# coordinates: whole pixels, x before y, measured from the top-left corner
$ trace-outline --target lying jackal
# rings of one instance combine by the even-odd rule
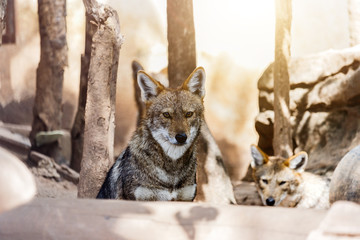
[[[251,163],[251,166],[253,170],[253,176],[258,192],[261,197],[263,204],[267,206],[276,206],[291,207],[324,209],[329,207],[329,187],[330,181],[326,180],[321,177],[308,172],[304,172],[304,170],[308,160],[308,156],[306,152],[300,152],[293,156],[287,159],[279,157],[270,157],[264,153],[261,149],[254,145],[251,145],[251,152],[253,159]]]
[[[196,191],[196,144],[204,116],[203,100],[205,93],[205,73],[203,68],[199,67],[186,79],[181,87],[177,89],[166,88],[159,82],[143,71],[137,72],[137,81],[141,91],[141,98],[146,106],[139,124],[126,149],[119,157],[110,170],[96,198],[104,198],[138,200],[170,200],[193,201]]]

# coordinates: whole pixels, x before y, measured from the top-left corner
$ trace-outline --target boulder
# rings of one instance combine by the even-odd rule
[[[33,176],[24,163],[14,155],[5,149],[0,147],[0,213],[4,211],[9,210],[16,207],[20,205],[28,202],[34,197],[36,192],[36,188],[35,181]]]
[[[38,198],[26,205],[0,215],[0,239],[4,240],[23,239],[136,239],[205,239],[209,240],[214,239],[258,239],[297,240],[306,239],[307,235],[318,227],[326,214],[325,210],[279,208],[252,206],[239,206],[215,204],[208,204],[177,202],[146,202],[115,200],[78,199],[60,199]]]
[[[340,160],[349,150],[360,144],[360,45],[352,48],[341,50],[332,50],[304,57],[292,58],[289,63],[290,87],[290,105],[294,152],[305,151],[309,154],[309,162],[306,169],[315,173],[324,174],[333,171]],[[273,152],[272,144],[274,116],[273,109],[274,96],[273,91],[273,73],[272,64],[264,72],[258,81],[259,97],[259,113],[256,119],[255,127],[259,135],[258,146],[271,156]]]
[[[330,186],[330,193],[329,197],[331,203],[342,200],[355,202],[360,203],[360,146],[357,146],[345,155],[341,160],[336,168],[334,172]]]
[[[359,226],[360,220],[360,205],[350,202],[343,201],[339,201],[334,204],[330,209],[316,230],[311,231],[307,239],[308,240],[356,240],[360,239],[360,230]]]

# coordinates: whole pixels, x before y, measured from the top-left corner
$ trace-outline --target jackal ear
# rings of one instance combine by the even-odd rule
[[[251,147],[251,153],[253,160],[251,162],[251,167],[255,169],[257,167],[267,163],[268,161],[268,155],[263,152],[260,148],[255,145],[252,144]]]
[[[289,167],[289,168],[298,172],[303,172],[305,168],[308,161],[308,156],[306,152],[302,151],[303,152],[300,152],[286,160],[285,165]]]
[[[131,65],[133,73],[133,77],[134,81],[137,81],[137,75],[140,70],[144,70],[143,66],[138,62],[135,60],[133,60]]]
[[[182,86],[182,89],[188,90],[193,93],[196,94],[202,98],[205,96],[205,81],[206,77],[204,68],[203,67],[199,67],[195,69],[185,81]]]
[[[161,83],[154,79],[146,73],[144,71],[140,70],[137,75],[137,81],[141,91],[141,97],[143,102],[145,102],[149,101],[152,97],[156,97],[163,89],[164,91],[164,87]]]

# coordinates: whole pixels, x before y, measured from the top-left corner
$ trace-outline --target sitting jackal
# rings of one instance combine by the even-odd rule
[[[329,187],[330,181],[314,174],[308,172],[304,172],[304,170],[308,160],[308,156],[306,152],[300,152],[287,159],[280,157],[270,157],[264,153],[261,149],[254,145],[251,145],[251,152],[253,159],[251,163],[251,166],[253,170],[253,177],[259,194],[264,205],[269,206],[297,207],[302,208],[312,208],[323,209],[329,207]]]
[[[223,160],[222,154],[205,120],[203,119],[198,140],[196,141],[197,157],[196,182],[197,186],[196,191],[196,196],[194,201],[202,202],[206,202],[218,204],[235,204],[236,202],[231,181]],[[134,90],[136,103],[138,110],[137,126],[141,124],[141,119],[144,115],[145,105],[141,98],[141,90],[137,81],[137,75],[140,70],[144,70],[143,66],[138,61],[133,61],[132,63]],[[160,72],[150,75],[161,82],[164,86],[168,86],[169,82],[167,78],[167,67]]]
[[[198,138],[204,116],[203,100],[205,92],[205,73],[203,68],[199,67],[190,75],[178,89],[170,89],[165,87],[159,82],[143,71],[139,71],[137,75],[137,81],[141,91],[141,99],[145,104],[145,108],[139,124],[127,147],[118,158],[110,170],[96,198],[108,198],[117,199],[161,201],[171,200],[192,201],[196,193],[196,142]]]

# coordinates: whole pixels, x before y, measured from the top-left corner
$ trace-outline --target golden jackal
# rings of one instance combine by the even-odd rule
[[[197,186],[196,191],[196,196],[194,201],[205,202],[209,202],[219,204],[235,204],[236,202],[231,181],[224,163],[223,160],[222,154],[212,135],[210,130],[207,125],[206,121],[203,119],[198,140],[196,141],[197,157],[196,182]],[[143,66],[138,61],[133,61],[132,63],[134,90],[136,103],[138,110],[137,126],[140,126],[141,119],[144,115],[145,105],[141,98],[141,90],[137,81],[137,75],[140,70],[144,70]],[[161,72],[150,75],[154,78],[160,81],[164,86],[168,86],[169,82],[167,78],[167,68],[164,68]]]
[[[258,191],[264,205],[269,206],[297,207],[302,208],[314,208],[321,209],[329,207],[329,180],[324,179],[321,177],[308,172],[304,172],[304,170],[308,160],[308,156],[306,152],[300,152],[293,156],[287,159],[280,157],[270,157],[264,153],[261,149],[254,145],[251,145],[251,152],[253,159],[251,163],[251,166],[253,170],[253,177]]]
[[[110,198],[117,199],[161,201],[172,200],[191,201],[195,198],[196,188],[196,144],[204,116],[203,100],[205,93],[205,73],[203,68],[199,67],[185,80],[182,86],[177,89],[167,89],[159,82],[143,71],[139,71],[137,75],[137,81],[141,91],[141,97],[146,106],[139,124],[126,149],[119,157],[110,170],[96,198]]]

